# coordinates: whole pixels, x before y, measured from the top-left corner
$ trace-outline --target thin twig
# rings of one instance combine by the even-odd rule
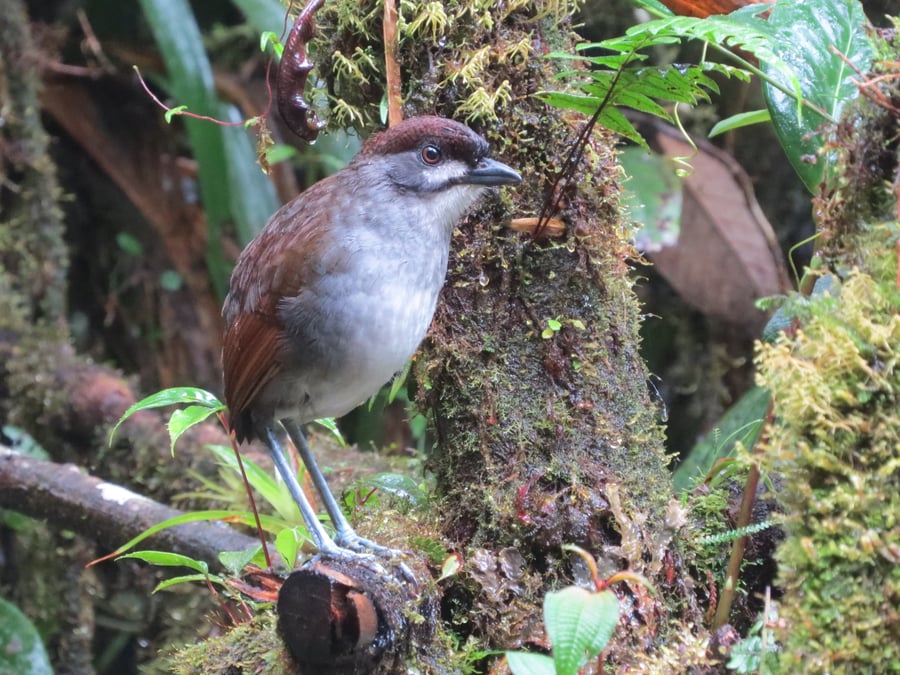
[[[267,567],[272,570],[272,562],[270,556],[266,539],[262,527],[252,488],[249,482],[238,447],[236,438],[229,426],[228,421],[223,412],[218,412],[217,416],[227,433],[235,455],[254,518],[256,528],[262,547]]]

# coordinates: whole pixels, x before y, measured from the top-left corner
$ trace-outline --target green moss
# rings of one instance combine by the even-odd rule
[[[216,637],[176,650],[174,654],[164,657],[163,666],[170,672],[182,675],[193,675],[200,673],[211,675],[230,675],[236,673],[266,673],[270,675],[286,675],[297,672],[290,662],[278,632],[276,616],[270,611],[261,611],[251,621],[239,625]]]
[[[9,272],[14,283],[13,290],[26,299],[31,318],[61,319],[65,313],[67,257],[61,211],[58,204],[61,194],[56,177],[55,165],[48,154],[48,137],[41,124],[38,96],[40,58],[31,40],[31,34],[23,3],[7,0],[0,0],[0,13],[4,18],[0,28],[0,98],[3,123],[0,127],[0,147],[4,148],[4,179],[0,189],[0,266]]]
[[[785,594],[780,610],[786,624],[782,662],[785,672],[891,672],[900,667],[900,574],[900,392],[900,314],[900,295],[895,284],[896,258],[892,251],[870,266],[887,273],[877,277],[855,269],[833,292],[833,298],[812,301],[810,318],[801,330],[759,350],[760,382],[772,390],[779,422],[773,428],[763,456],[765,469],[784,475],[787,539],[777,552]],[[867,238],[884,242],[888,227],[873,227]]]

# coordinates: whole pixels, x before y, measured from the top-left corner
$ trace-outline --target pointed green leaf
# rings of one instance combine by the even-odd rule
[[[828,3],[817,0],[796,0],[775,3],[768,21],[777,37],[775,50],[780,58],[789,64],[798,81],[799,92],[806,99],[820,107],[834,120],[839,119],[845,107],[858,96],[858,90],[851,80],[856,74],[830,47],[836,48],[864,73],[871,67],[872,48],[866,33],[867,19],[858,0],[834,0]],[[819,129],[827,120],[822,115],[805,107],[798,112],[797,102],[770,84],[764,84],[764,92],[775,130],[790,162],[809,190],[815,193],[829,159],[817,155],[826,139]],[[768,76],[789,89],[793,89],[782,70],[763,60],[760,67]]]
[[[618,622],[619,614],[618,601],[611,591],[592,592],[572,585],[557,592],[548,593],[544,602],[544,613],[545,625],[552,644],[553,658],[558,675],[576,675],[579,669],[596,656],[606,647]]]
[[[238,576],[247,564],[251,562],[262,549],[262,545],[260,544],[240,551],[226,551],[218,553],[218,558],[221,564],[234,576]]]
[[[342,447],[346,447],[346,442],[334,418],[322,418],[315,420],[315,422],[326,429],[331,432],[332,436],[337,440]]]
[[[760,387],[752,387],[721,417],[715,427],[715,431],[708,434],[692,448],[676,469],[673,479],[676,489],[683,491],[693,488],[698,478],[706,475],[718,460],[731,456],[736,442],[741,441],[746,449],[752,448],[758,437],[772,397],[768,390]]]
[[[259,494],[265,502],[272,506],[282,519],[288,522],[296,521],[297,508],[286,486],[276,478],[275,473],[267,471],[251,460],[242,456],[242,463],[249,483]],[[240,468],[232,447],[220,445],[208,445],[207,447],[217,458],[218,463],[240,476]]]
[[[710,130],[708,137],[712,138],[718,135],[744,127],[756,124],[770,121],[771,117],[768,109],[761,109],[736,114],[721,120]]]
[[[186,408],[173,411],[168,423],[168,428],[170,439],[170,452],[174,457],[174,446],[179,437],[191,427],[203,421],[216,412],[216,410],[210,407],[193,405]]]
[[[282,559],[286,569],[290,570],[294,569],[301,546],[306,543],[312,541],[305,527],[298,526],[293,528],[287,528],[279,532],[276,536],[275,543],[275,547]]]
[[[187,567],[196,571],[202,574],[207,574],[209,570],[206,562],[194,559],[187,556],[171,552],[152,550],[144,550],[126,554],[118,557],[117,560],[126,559],[137,559],[154,565],[171,567],[180,566]]]
[[[110,432],[109,443],[111,445],[115,434],[121,424],[132,415],[138,411],[181,404],[197,405],[209,408],[215,413],[225,409],[225,405],[212,394],[202,389],[191,387],[177,387],[163,390],[147,397],[129,407]]]
[[[113,555],[120,556],[141,542],[153,535],[165,529],[187,523],[220,520],[255,527],[255,518],[251,512],[238,512],[227,510],[206,510],[185,513],[166,520],[147,529],[118,548]],[[275,517],[260,514],[259,517],[263,530],[269,532],[277,532],[291,525],[283,520]]]
[[[191,582],[200,582],[204,583],[211,582],[227,588],[225,581],[219,575],[199,574],[186,575],[178,576],[167,579],[161,582],[151,591],[155,593],[175,585]]]

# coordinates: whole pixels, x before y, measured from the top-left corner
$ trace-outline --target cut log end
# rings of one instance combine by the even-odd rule
[[[367,566],[340,561],[321,560],[290,574],[280,590],[277,606],[279,630],[289,653],[302,674],[329,673],[340,675],[397,672],[393,669],[401,662],[415,630],[417,643],[422,640],[422,626],[433,626],[434,601],[389,575],[378,574]],[[413,602],[427,620],[411,626],[407,618]]]

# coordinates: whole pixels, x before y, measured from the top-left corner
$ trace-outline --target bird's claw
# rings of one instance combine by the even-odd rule
[[[402,559],[403,555],[402,551],[384,546],[362,536],[352,531],[339,534],[336,538],[336,543],[341,549],[352,551],[362,555],[371,554],[388,561],[397,569],[404,580],[417,589],[419,584],[415,575]]]

